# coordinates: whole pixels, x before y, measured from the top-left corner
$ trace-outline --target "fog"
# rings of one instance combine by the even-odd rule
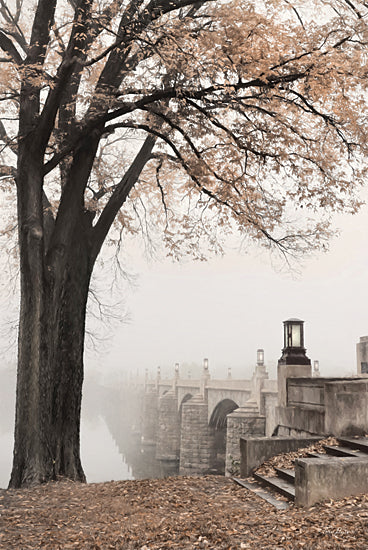
[[[204,357],[208,357],[211,376],[225,377],[230,366],[234,377],[250,377],[254,368],[257,348],[264,348],[266,364],[271,378],[275,377],[277,361],[281,355],[282,342],[282,322],[291,316],[305,320],[305,342],[308,357],[320,360],[321,376],[352,374],[356,372],[355,346],[361,336],[368,334],[366,307],[368,300],[366,236],[368,232],[368,210],[365,206],[358,215],[337,217],[336,223],[341,229],[340,236],[332,240],[329,252],[307,258],[292,271],[276,269],[267,253],[253,246],[245,254],[232,247],[223,258],[214,258],[205,263],[196,263],[189,260],[181,264],[173,264],[168,260],[146,261],[140,250],[133,248],[127,253],[126,266],[136,276],[135,285],[121,284],[112,293],[99,285],[99,277],[106,281],[109,288],[113,287],[108,269],[99,268],[96,285],[102,300],[116,305],[108,326],[91,319],[88,327],[94,334],[94,346],[89,346],[85,356],[86,376],[82,409],[81,447],[83,464],[89,481],[130,478],[139,476],[150,461],[149,457],[138,472],[133,473],[134,466],[125,463],[129,450],[124,441],[131,443],[123,428],[118,407],[112,408],[107,415],[105,404],[113,402],[109,393],[123,384],[126,376],[143,375],[147,368],[153,377],[159,365],[163,376],[172,376],[175,362],[180,363],[182,377],[200,367]],[[0,487],[8,484],[11,463],[15,386],[15,329],[9,330],[8,321],[16,319],[18,296],[8,292],[10,282],[2,278],[3,363],[0,367],[1,386],[0,397]]]
[[[91,358],[95,366],[107,372],[111,369],[117,371],[154,370],[159,364],[163,373],[172,373],[175,361],[181,364],[200,363],[204,357],[210,358],[210,372],[218,377],[226,376],[227,367],[232,367],[235,376],[249,377],[253,369],[257,348],[264,348],[266,361],[271,375],[276,375],[276,364],[281,355],[282,341],[282,322],[292,316],[305,320],[305,342],[308,357],[320,360],[321,373],[326,376],[356,373],[355,346],[361,336],[368,334],[368,323],[365,306],[368,298],[366,237],[368,230],[368,209],[364,208],[358,216],[340,216],[337,222],[341,228],[341,235],[332,239],[329,252],[317,254],[294,266],[293,271],[275,269],[268,254],[254,247],[245,255],[231,249],[223,258],[216,258],[204,263],[187,262],[178,266],[168,261],[146,264],[141,261],[136,262],[139,277],[137,289],[131,291],[126,304],[131,314],[131,321],[118,327],[105,354]]]
[[[155,460],[154,454],[155,448],[150,446],[142,448],[137,428],[139,421],[138,415],[125,415],[123,400],[119,399],[122,394],[122,388],[115,380],[109,385],[102,381],[99,372],[89,370],[84,383],[82,405],[81,438],[81,458],[88,483],[127,479],[137,479],[151,477],[162,477],[166,475],[177,473],[177,463],[165,463]],[[15,394],[15,369],[11,367],[3,367],[0,371],[2,384],[0,388],[0,488],[6,488],[10,479],[13,439]]]

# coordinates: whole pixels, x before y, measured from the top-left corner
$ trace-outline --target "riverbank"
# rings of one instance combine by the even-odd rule
[[[307,509],[292,506],[287,510],[278,510],[229,479],[221,476],[175,477],[163,479],[84,484],[65,482],[51,483],[31,489],[0,491],[0,549],[5,550],[26,550],[30,549],[57,550],[79,549],[84,550],[113,550],[224,549],[302,549],[306,550],[347,549],[362,550],[368,548],[368,495],[326,502]]]

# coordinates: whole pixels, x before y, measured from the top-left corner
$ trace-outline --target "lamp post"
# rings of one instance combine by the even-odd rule
[[[284,347],[282,350],[282,356],[279,361],[279,364],[290,365],[310,365],[311,363],[310,359],[306,355],[306,350],[304,347],[304,321],[295,318],[291,318],[283,322],[284,328]]]
[[[304,346],[304,321],[296,318],[291,318],[283,322],[284,342],[284,346],[282,350],[282,355],[278,362],[278,398],[280,407],[287,407],[288,403],[287,392],[287,378],[312,377],[311,361],[306,355],[306,350]]]

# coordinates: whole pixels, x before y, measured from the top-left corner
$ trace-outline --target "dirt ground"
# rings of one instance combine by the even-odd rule
[[[304,509],[293,506],[281,512],[247,490],[237,485],[230,479],[219,476],[179,477],[156,480],[125,481],[94,484],[82,484],[70,482],[56,482],[29,489],[0,491],[0,548],[6,550],[46,549],[51,550],[84,549],[88,550],[127,549],[155,550],[160,549],[334,549],[368,549],[368,495],[328,502]]]

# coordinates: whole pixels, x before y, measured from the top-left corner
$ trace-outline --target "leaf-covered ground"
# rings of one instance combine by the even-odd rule
[[[232,480],[219,476],[179,477],[156,480],[124,481],[95,484],[83,484],[68,482],[51,483],[31,489],[0,491],[0,548],[6,550],[46,549],[51,550],[81,549],[85,550],[174,549],[335,549],[368,549],[368,495],[327,502],[305,509],[292,506],[286,511],[277,510],[254,494],[236,485]]]

